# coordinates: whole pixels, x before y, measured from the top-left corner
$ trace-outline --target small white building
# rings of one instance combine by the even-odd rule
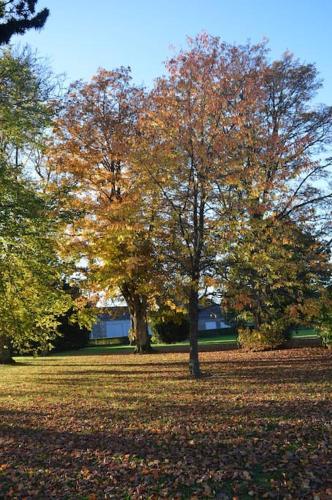
[[[201,307],[199,312],[198,329],[201,332],[212,330],[218,330],[228,328],[231,326],[227,323],[222,315],[220,305],[216,304],[212,304],[205,307]]]
[[[113,338],[119,338],[128,337],[129,331],[131,327],[131,322],[129,312],[127,307],[114,307],[109,309],[109,312],[105,312],[99,315],[97,322],[93,326],[92,330],[90,334],[90,339]]]
[[[128,308],[124,306],[110,308],[105,312],[99,315],[97,322],[94,325],[90,334],[90,340],[100,339],[123,338],[128,337],[129,331],[131,327],[131,322]],[[230,325],[226,323],[221,314],[220,306],[216,304],[213,304],[206,307],[201,307],[199,314],[199,331],[203,332],[230,328]]]

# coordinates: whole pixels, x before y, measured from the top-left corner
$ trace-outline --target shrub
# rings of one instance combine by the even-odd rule
[[[288,337],[283,326],[278,324],[277,322],[273,322],[270,324],[262,324],[260,329],[250,328],[239,328],[238,333],[238,341],[241,347],[246,350],[255,351],[272,350],[281,347],[286,341]]]
[[[129,339],[126,335],[126,337],[112,338],[104,338],[90,339],[88,343],[89,346],[115,346],[126,345],[130,345]]]
[[[327,348],[332,349],[332,313],[325,309],[324,307],[324,309],[321,316],[317,322],[316,323],[316,329],[322,340],[323,346],[324,344]]]
[[[320,325],[317,329],[320,336],[322,340],[323,345],[325,345],[328,349],[332,349],[332,329],[331,325]]]
[[[327,295],[323,298],[326,300],[322,300],[320,313],[319,317],[315,320],[315,327],[318,333],[321,338],[323,345],[332,350],[332,292],[331,287],[327,290]]]
[[[152,320],[153,342],[157,342],[172,343],[183,341],[189,338],[189,322],[186,314],[172,311],[168,311],[160,314]]]

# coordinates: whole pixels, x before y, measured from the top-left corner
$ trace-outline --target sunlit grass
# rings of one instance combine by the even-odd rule
[[[196,382],[188,378],[187,353],[169,353],[138,356],[130,354],[53,356],[42,358],[19,358],[19,365],[0,367],[0,497],[85,498],[95,494],[97,498],[167,498],[212,498],[218,496],[247,498],[310,498],[315,494],[325,498],[329,495],[331,410],[331,353],[321,348],[306,348],[254,354],[231,351],[202,353],[202,367],[206,377]]]

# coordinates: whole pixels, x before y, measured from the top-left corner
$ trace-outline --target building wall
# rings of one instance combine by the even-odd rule
[[[117,338],[128,337],[128,334],[131,327],[131,321],[129,320],[109,320],[111,321],[106,321],[106,337],[109,338]]]
[[[104,338],[118,338],[127,337],[131,324],[130,320],[99,320],[93,327],[90,336],[91,339]]]
[[[127,337],[131,326],[131,321],[126,319],[120,320],[115,320],[101,319],[95,323],[90,334],[90,339],[111,338],[120,338]],[[225,328],[229,328],[230,326],[220,319],[215,319],[205,318],[199,320],[199,331],[206,331],[220,329]],[[152,333],[149,327],[149,333],[151,336]]]
[[[217,319],[200,319],[198,323],[198,330],[201,331],[215,330],[217,329],[230,328],[230,325],[226,324],[224,321]]]

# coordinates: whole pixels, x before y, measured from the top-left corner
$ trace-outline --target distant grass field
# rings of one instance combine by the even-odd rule
[[[240,351],[202,352],[202,370],[207,376],[197,381],[188,378],[188,354],[172,352],[141,356],[118,354],[109,350],[107,355],[56,356],[19,358],[16,366],[0,366],[0,499],[63,499],[98,500],[103,498],[132,500],[185,499],[315,499],[326,500],[332,497],[331,459],[332,385],[332,352],[322,348],[300,348],[260,353],[244,353]]]
[[[218,345],[227,347],[232,345],[237,346],[237,337],[234,333],[229,334],[223,333],[213,333],[209,334],[205,333],[198,340],[199,345],[202,347],[217,347]],[[112,345],[101,345],[91,346],[77,351],[83,355],[88,354],[94,354],[120,351],[125,352],[132,352],[135,348],[130,346],[121,344],[121,340],[117,339],[112,339]],[[318,336],[314,329],[303,328],[292,331],[292,339],[313,339],[318,338]],[[154,343],[152,348],[159,350],[173,350],[173,349],[189,347],[189,340],[170,344],[162,343]]]
[[[292,333],[292,338],[317,338],[318,336],[317,332],[312,328],[301,328],[294,330]]]

